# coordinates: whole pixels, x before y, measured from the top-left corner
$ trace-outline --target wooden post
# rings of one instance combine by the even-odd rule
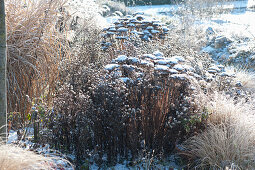
[[[36,109],[33,113],[32,117],[33,121],[34,135],[34,142],[38,142],[39,127],[39,122],[37,120],[38,112]]]
[[[6,86],[6,65],[7,61],[6,52],[6,36],[5,17],[5,9],[4,0],[0,0],[0,138],[4,139],[5,141],[7,138],[7,96],[6,91],[7,93]]]

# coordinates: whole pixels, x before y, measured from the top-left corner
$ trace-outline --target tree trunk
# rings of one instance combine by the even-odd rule
[[[6,139],[7,131],[7,119],[6,115],[7,111],[7,104],[6,85],[6,64],[7,60],[6,53],[6,36],[5,17],[5,11],[4,0],[0,0],[0,137],[3,137],[1,138]]]
[[[127,7],[128,3],[128,0],[124,0],[124,3]]]

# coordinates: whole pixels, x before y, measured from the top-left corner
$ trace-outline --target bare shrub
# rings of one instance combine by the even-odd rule
[[[89,120],[88,110],[91,106],[90,95],[89,90],[98,79],[98,72],[89,67],[83,66],[85,67],[73,67],[73,70],[69,69],[68,75],[65,76],[66,80],[64,84],[60,86],[56,94],[54,102],[54,110],[53,121],[49,127],[52,131],[52,136],[47,136],[50,137],[55,147],[63,151],[67,151],[74,152],[78,160],[82,159],[88,155],[88,149],[92,151],[93,145],[92,137],[94,132],[92,128],[92,123],[90,119]]]
[[[150,42],[144,42],[139,39],[135,39],[124,43],[125,48],[119,51],[117,46],[113,49],[105,52],[100,49],[99,43],[102,39],[98,35],[98,29],[88,24],[84,24],[84,26],[78,29],[73,39],[70,44],[74,49],[72,58],[66,60],[61,63],[61,69],[59,85],[54,101],[54,113],[53,124],[49,126],[53,133],[49,138],[52,144],[57,148],[63,151],[75,154],[77,167],[79,166],[86,160],[92,158],[96,163],[101,164],[104,162],[104,155],[107,155],[108,163],[118,163],[119,159],[124,157],[130,159],[142,154],[144,150],[155,153],[155,155],[166,154],[172,152],[175,148],[176,143],[185,139],[190,135],[200,130],[203,126],[202,110],[192,101],[190,85],[189,80],[180,81],[155,74],[148,69],[144,72],[145,76],[135,83],[125,83],[118,79],[113,75],[106,73],[101,67],[120,54],[125,54],[131,57],[136,57],[145,53],[151,53],[159,49],[168,57],[179,55],[190,61],[198,74],[202,74],[202,65],[198,66],[197,62],[207,62],[207,56],[200,55],[191,49],[182,46],[177,37],[170,36],[163,45],[159,40],[154,40]],[[89,19],[84,23],[91,23]]]
[[[114,49],[104,52],[100,48],[101,39],[98,35],[98,29],[90,24],[92,18],[87,18],[83,27],[77,29],[70,44],[74,48],[72,57],[61,62],[58,89],[54,101],[54,112],[52,122],[49,127],[52,131],[49,141],[58,149],[75,155],[77,168],[86,160],[92,159],[99,165],[106,161],[105,156],[106,154],[108,163],[117,163],[121,158],[134,159],[144,151],[153,152],[157,155],[165,155],[173,151],[177,143],[186,139],[189,135],[199,132],[203,128],[203,123],[206,118],[206,116],[193,100],[190,80],[175,80],[167,76],[160,76],[149,69],[145,69],[144,76],[133,83],[123,82],[110,73],[106,73],[101,67],[120,54],[125,54],[131,57],[137,57],[142,54],[147,53],[151,53],[159,49],[168,57],[179,55],[190,61],[198,74],[202,73],[202,64],[198,66],[197,61],[207,62],[207,56],[201,55],[181,44],[177,37],[171,36],[163,44],[157,40],[149,42],[144,42],[138,39],[124,43],[125,48],[119,51],[117,47],[113,47]]]
[[[203,129],[203,121],[207,118],[202,116],[202,109],[196,105],[192,98],[191,82],[187,79],[178,80],[165,76],[156,74],[149,69],[145,71],[145,76],[138,81],[133,83],[125,83],[109,73],[107,74],[101,70],[95,70],[95,67],[87,66],[82,66],[79,64],[80,58],[74,62],[69,64],[65,73],[65,82],[61,85],[55,98],[55,114],[54,123],[51,127],[53,134],[52,138],[49,139],[55,147],[64,151],[76,154],[76,163],[78,166],[82,164],[83,160],[91,158],[98,164],[102,164],[104,155],[106,153],[108,163],[116,163],[119,161],[118,156],[121,158],[133,159],[142,153],[143,155],[143,150],[153,151],[155,155],[167,154],[173,151],[177,143],[185,139],[190,135]]]

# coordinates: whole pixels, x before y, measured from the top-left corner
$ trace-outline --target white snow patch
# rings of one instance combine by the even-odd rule
[[[133,63],[139,63],[140,60],[138,58],[134,57],[129,57],[129,60]]]
[[[205,52],[206,53],[211,54],[215,52],[215,48],[214,48],[210,46],[208,46],[204,47],[201,51],[201,52]]]
[[[152,54],[144,54],[143,53],[142,58],[148,58],[153,60],[156,59],[156,56]]]
[[[176,65],[172,68],[178,71],[183,71],[184,69],[184,67],[180,64],[178,64]]]
[[[7,139],[7,144],[12,144],[10,143],[14,142],[18,140],[18,136],[16,131],[10,130],[9,132],[8,141]]]
[[[128,60],[128,57],[125,55],[119,55],[115,60],[114,58],[115,61],[120,62],[124,62]]]
[[[116,68],[121,67],[117,64],[109,64],[105,66],[105,69],[109,71],[111,71],[115,69]]]
[[[219,74],[220,76],[225,77],[231,77],[233,75],[231,73],[223,72]]]
[[[122,78],[118,78],[121,80],[126,83],[126,82],[131,81],[131,79],[127,77],[120,77]]]
[[[141,60],[141,63],[139,64],[151,67],[155,66],[154,65],[152,62],[144,60]]]
[[[155,63],[161,65],[167,65],[168,64],[168,60],[162,59],[164,60],[160,59],[162,60],[156,60]]]
[[[117,30],[119,32],[127,32],[129,30],[126,28],[122,27]]]
[[[180,56],[175,56],[172,58],[174,58],[179,62],[185,62],[185,61],[184,57]]]
[[[172,57],[173,58],[166,58],[166,59],[168,62],[168,64],[178,64],[178,60],[176,58]]]
[[[219,67],[214,65],[214,66],[209,67],[208,70],[214,70],[218,72],[220,72],[220,71]]]
[[[169,69],[169,72],[172,74],[178,74],[178,71],[174,69]]]
[[[156,65],[154,69],[158,71],[169,71],[169,67],[162,65]]]
[[[174,74],[169,77],[180,80],[186,80],[187,79],[187,75],[185,74]]]
[[[159,51],[155,51],[154,53],[153,51],[153,55],[155,55],[157,57],[163,57],[165,55],[163,53]]]

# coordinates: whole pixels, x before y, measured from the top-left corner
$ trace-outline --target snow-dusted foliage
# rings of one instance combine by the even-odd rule
[[[49,155],[46,156],[38,154],[32,151],[10,144],[6,144],[0,143],[0,169],[4,170],[8,170],[31,169],[35,170],[48,169],[46,170],[62,169],[73,170],[74,168],[70,163],[70,162],[57,156],[53,156],[49,157]]]
[[[173,68],[175,64],[163,56],[158,59],[156,55],[151,54],[149,55],[142,55],[135,58],[122,55],[113,60],[112,63],[105,66],[101,73],[85,67],[78,70],[70,70],[69,75],[78,71],[75,79],[70,77],[72,84],[63,86],[59,91],[56,97],[55,104],[57,115],[56,120],[57,122],[52,130],[54,134],[52,140],[57,144],[56,147],[67,146],[68,151],[74,150],[80,160],[96,148],[99,155],[99,161],[103,158],[99,154],[103,152],[107,154],[108,161],[116,161],[118,155],[123,156],[131,154],[132,157],[136,157],[142,148],[150,150],[154,150],[155,154],[171,152],[175,147],[175,143],[186,135],[191,134],[200,128],[203,118],[201,114],[196,114],[200,108],[196,106],[190,94],[197,89],[191,85],[195,78],[192,71],[196,71],[190,66],[184,65],[182,70],[176,70]],[[161,63],[156,64],[159,59],[167,61],[166,65]],[[190,123],[193,119],[198,120],[194,123]],[[146,57],[148,56],[155,58],[154,60]],[[184,57],[182,61],[181,63],[185,62]],[[147,62],[152,64],[143,64]],[[76,104],[72,105],[75,100]],[[159,55],[159,52],[154,53]]]
[[[246,6],[252,7],[250,2],[238,1],[231,7],[232,2],[205,0],[189,0],[179,5],[165,6],[161,12],[158,6],[136,7],[144,10],[132,14],[118,3],[111,1],[97,3],[93,0],[42,1],[26,1],[8,0],[7,9],[9,56],[9,75],[17,75],[9,78],[11,95],[21,94],[21,100],[13,99],[13,110],[22,108],[14,102],[20,102],[28,108],[23,115],[16,111],[9,114],[10,127],[19,129],[18,131],[10,130],[9,142],[13,141],[25,148],[33,149],[39,153],[44,154],[44,149],[50,146],[66,153],[69,159],[73,161],[78,169],[99,168],[106,169],[113,165],[119,168],[125,167],[117,163],[125,164],[133,168],[137,166],[149,169],[161,169],[156,164],[171,154],[177,152],[188,166],[182,168],[193,168],[197,166],[204,168],[214,168],[215,166],[223,168],[235,167],[248,168],[252,167],[254,162],[254,118],[248,114],[254,114],[254,94],[255,89],[254,62],[255,48],[253,31],[254,23],[244,21],[245,16],[254,17],[252,9],[246,10]],[[28,140],[47,144],[35,144]],[[23,85],[15,84],[17,79]],[[241,14],[236,15],[236,8]],[[24,131],[20,129],[25,123]],[[155,19],[154,14],[161,16]],[[181,145],[186,140],[185,147]],[[104,19],[102,15],[110,17]],[[226,66],[231,63],[235,66]]]

